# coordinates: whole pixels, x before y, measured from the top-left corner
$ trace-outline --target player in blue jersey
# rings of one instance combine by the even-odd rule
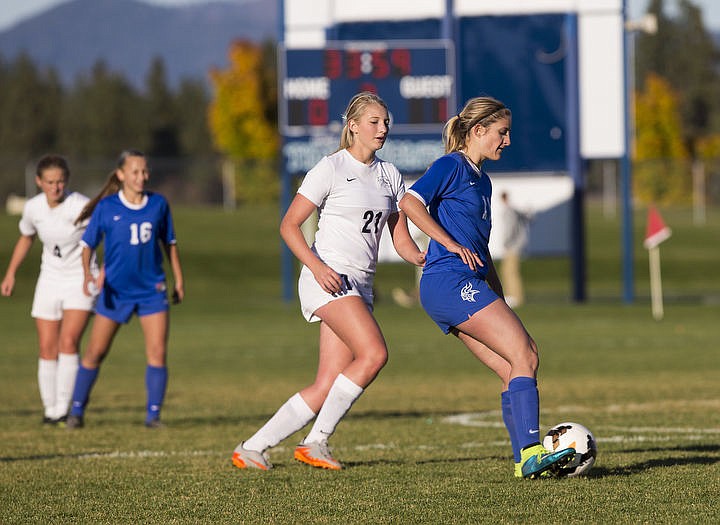
[[[101,363],[107,354],[113,339],[120,325],[128,322],[133,314],[137,314],[145,337],[147,365],[146,371],[147,409],[145,425],[150,428],[160,427],[160,414],[168,379],[166,361],[169,313],[166,278],[163,269],[163,250],[167,254],[174,279],[173,301],[180,302],[184,296],[183,278],[170,208],[166,199],[162,195],[144,190],[149,176],[147,160],[142,152],[127,149],[120,156],[116,167],[98,196],[88,203],[78,220],[91,219],[81,241],[84,245],[82,259],[85,272],[84,292],[89,295],[97,288],[99,292],[90,338],[82,358],[75,385],[70,413],[66,423],[68,428],[78,428],[84,425],[84,412]],[[89,270],[89,261],[101,242],[104,242],[104,281],[100,282]]]
[[[420,299],[425,310],[445,333],[451,333],[461,340],[476,357],[499,376],[503,385],[501,400],[503,419],[509,434],[514,455],[516,477],[531,478],[550,475],[573,458],[575,451],[571,448],[553,454],[542,447],[539,432],[539,400],[536,377],[539,360],[536,345],[517,316],[503,299],[503,291],[488,249],[491,226],[490,208],[492,192],[491,180],[482,169],[483,161],[499,159],[505,147],[510,145],[511,112],[504,104],[490,97],[477,97],[469,101],[460,113],[447,122],[443,134],[446,154],[435,161],[421,178],[416,181],[401,200],[400,207],[411,221],[431,238],[420,284]]]

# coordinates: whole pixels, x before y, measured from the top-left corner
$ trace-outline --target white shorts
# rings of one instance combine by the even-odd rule
[[[40,277],[37,281],[31,313],[32,318],[56,321],[63,319],[63,310],[79,310],[92,311],[95,303],[95,297],[88,297],[83,292],[83,277],[60,280]]]
[[[337,299],[350,296],[358,296],[362,298],[372,312],[373,306],[373,277],[361,272],[347,272],[341,274],[344,280],[343,291],[339,294],[330,294],[324,291],[308,268],[303,265],[298,282],[298,293],[301,305],[302,314],[308,322],[316,322],[322,320],[313,313],[321,307]]]

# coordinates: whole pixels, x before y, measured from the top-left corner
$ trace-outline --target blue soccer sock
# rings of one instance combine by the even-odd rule
[[[159,419],[161,409],[165,395],[168,378],[168,372],[167,367],[155,367],[147,364],[145,379],[147,394],[147,409],[146,422],[148,422]]]
[[[531,377],[516,377],[510,381],[508,390],[510,401],[512,408],[512,417],[515,425],[516,435],[520,449],[540,443],[539,424],[539,396],[536,379]]]
[[[90,393],[97,378],[99,373],[99,368],[91,369],[86,368],[80,364],[78,370],[73,391],[70,415],[82,417],[89,400]]]
[[[520,448],[516,433],[515,424],[512,413],[512,406],[509,391],[502,391],[501,396],[502,418],[509,435],[514,458],[515,463],[519,463],[521,459]]]

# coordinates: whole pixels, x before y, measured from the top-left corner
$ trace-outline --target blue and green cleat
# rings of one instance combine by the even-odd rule
[[[555,474],[558,470],[571,461],[574,457],[576,452],[574,448],[568,448],[555,452],[551,452],[544,448],[541,443],[521,450],[522,463],[521,472],[523,478],[528,479],[534,479]]]

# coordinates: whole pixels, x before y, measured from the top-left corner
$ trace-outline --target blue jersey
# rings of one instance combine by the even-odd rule
[[[488,175],[477,168],[461,152],[453,152],[437,159],[420,179],[415,182],[409,190],[427,206],[430,214],[436,222],[442,226],[455,241],[477,253],[483,262],[483,266],[472,272],[459,256],[446,250],[442,245],[431,239],[429,244],[423,274],[430,274],[451,271],[478,275],[484,279],[487,273],[489,254],[488,246],[491,227],[491,206],[492,186]]]
[[[134,205],[126,201],[120,192],[102,199],[93,212],[81,242],[94,250],[104,240],[105,289],[120,299],[129,300],[153,297],[159,292],[164,292],[166,288],[163,266],[163,245],[176,243],[172,218],[167,200],[160,194],[148,192],[142,204]]]

